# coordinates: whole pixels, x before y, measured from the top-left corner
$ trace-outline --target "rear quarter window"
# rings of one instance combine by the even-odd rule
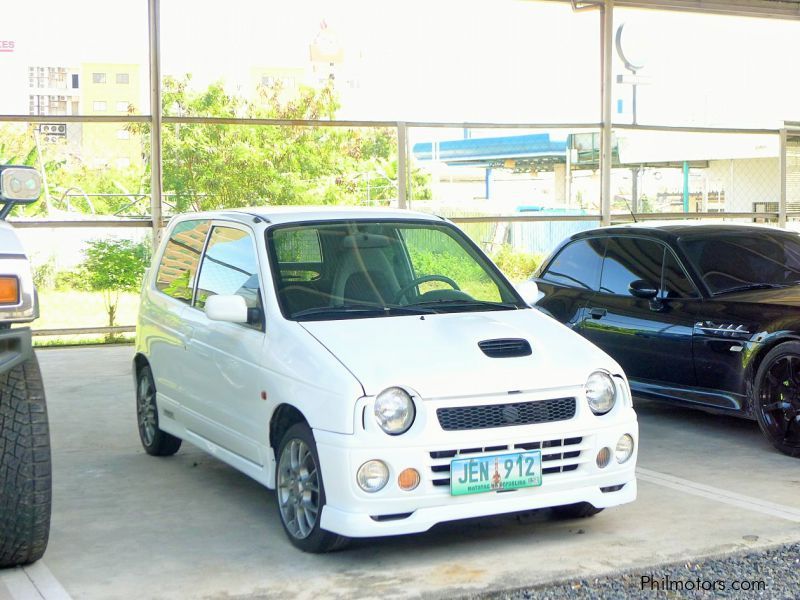
[[[191,220],[178,223],[171,232],[159,264],[155,284],[156,289],[169,296],[187,304],[191,302],[194,280],[198,270],[200,258],[210,224],[208,220]]]
[[[562,249],[541,274],[540,278],[545,281],[565,286],[589,290],[598,290],[600,275],[605,243],[603,237],[574,241]]]

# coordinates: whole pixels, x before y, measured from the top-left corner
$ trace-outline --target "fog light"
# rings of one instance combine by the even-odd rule
[[[362,464],[357,473],[357,481],[360,488],[364,491],[369,493],[373,493],[382,489],[388,481],[389,473],[388,467],[382,461],[376,460],[372,460]]]
[[[608,447],[604,447],[597,453],[596,463],[599,468],[605,468],[610,463],[611,457],[611,451]]]
[[[631,435],[625,433],[618,441],[616,446],[615,455],[617,462],[621,464],[629,460],[633,453],[634,447],[634,441]]]
[[[402,490],[409,491],[414,489],[420,484],[420,475],[416,469],[408,468],[403,470],[398,477],[398,485]]]

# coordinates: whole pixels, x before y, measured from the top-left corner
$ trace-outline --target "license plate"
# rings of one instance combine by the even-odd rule
[[[542,482],[541,451],[536,451],[460,459],[451,461],[450,481],[451,495],[463,495],[496,491],[512,490],[522,488],[540,486]]]

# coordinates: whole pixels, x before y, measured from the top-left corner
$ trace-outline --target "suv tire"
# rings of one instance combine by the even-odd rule
[[[35,355],[0,375],[0,568],[28,564],[41,558],[47,546],[49,536],[51,507],[51,459],[49,429],[44,390],[38,362]]]

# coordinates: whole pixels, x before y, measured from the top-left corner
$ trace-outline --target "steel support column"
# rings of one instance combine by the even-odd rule
[[[397,122],[397,129],[398,153],[398,165],[397,169],[398,187],[398,208],[403,209],[408,208],[407,180],[407,156],[408,152],[407,139],[407,128],[405,122]]]
[[[787,211],[787,131],[785,127],[780,130],[779,158],[780,168],[780,191],[778,213],[778,226],[785,229],[787,219],[786,215]]]
[[[614,0],[605,0],[600,9],[601,13],[601,34],[602,66],[601,70],[602,78],[601,87],[602,109],[601,151],[600,160],[601,182],[601,225],[611,225],[611,178],[612,156],[612,71],[613,16]]]
[[[149,52],[150,114],[150,126],[151,150],[150,155],[151,177],[151,199],[152,233],[154,249],[158,245],[162,223],[162,138],[161,134],[162,118],[161,95],[160,44],[160,0],[148,0]]]

